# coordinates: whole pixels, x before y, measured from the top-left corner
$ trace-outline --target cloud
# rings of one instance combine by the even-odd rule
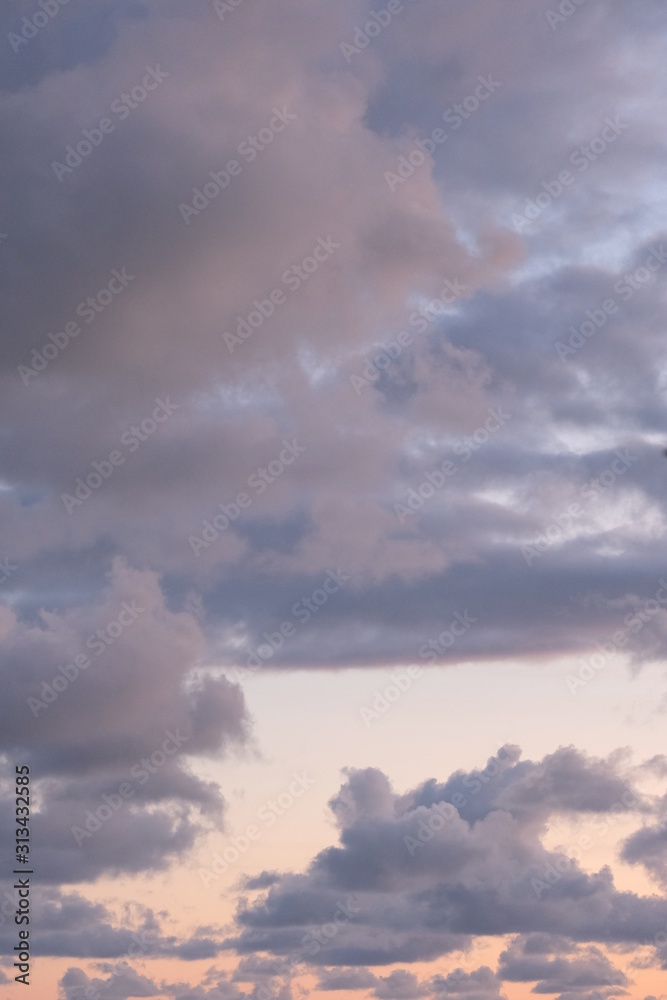
[[[663,887],[667,884],[667,822],[663,821],[659,824],[645,827],[633,833],[624,843],[621,856],[627,862],[631,864],[642,864],[654,879]]]
[[[504,746],[493,756],[481,770],[469,773],[457,772],[443,786],[433,781],[425,783],[409,800],[413,806],[430,805],[443,799],[451,802],[458,793],[461,815],[472,821],[485,816],[493,809],[503,809],[521,824],[542,824],[554,813],[587,814],[604,813],[616,808],[623,812],[641,805],[641,799],[629,787],[627,781],[619,772],[620,756],[612,755],[608,760],[591,758],[572,747],[562,747],[539,762],[520,761],[520,749],[515,746]]]
[[[260,24],[246,8],[224,26],[213,10],[146,1],[102,6],[94,14],[63,9],[52,23],[9,61],[0,110],[9,150],[2,218],[11,238],[11,268],[4,271],[9,333],[3,349],[3,394],[11,436],[0,507],[15,566],[11,607],[29,618],[43,606],[83,610],[104,585],[103,574],[118,554],[161,574],[170,593],[192,592],[201,603],[206,641],[220,661],[235,666],[337,565],[353,576],[349,588],[279,650],[270,663],[305,667],[404,661],[440,633],[453,613],[469,610],[481,623],[439,660],[591,651],[656,591],[662,570],[647,525],[662,523],[662,489],[654,438],[665,425],[659,385],[661,269],[635,289],[624,281],[664,239],[665,220],[646,216],[647,193],[657,173],[661,105],[649,67],[657,57],[655,0],[637,3],[630,19],[605,2],[587,5],[559,32],[525,0],[491,14],[485,24],[460,1],[440,10],[415,3],[348,64],[339,48],[369,13],[361,0],[317,8],[292,0]],[[602,488],[530,567],[521,555],[615,461],[618,448],[638,457],[610,488]],[[577,182],[519,233],[510,221],[568,162]],[[393,192],[384,178],[437,125],[449,139]],[[611,296],[619,307],[565,364],[554,347]],[[447,484],[401,523],[393,510],[447,460],[457,467]],[[568,160],[576,146],[592,142],[609,116],[629,122],[605,152],[580,171]],[[106,115],[115,128],[59,182],[52,167]],[[403,330],[412,340],[357,396],[349,379]],[[666,647],[663,611],[627,637],[628,653],[646,660]],[[243,492],[251,501],[197,557],[189,540],[233,505]],[[287,435],[296,436],[306,452],[272,481],[251,478],[275,460]],[[146,75],[148,64],[167,76],[127,115],[111,108]],[[634,78],[607,70],[620,37],[645,53]],[[86,306],[121,268],[133,277],[99,312]],[[465,118],[454,110],[474,94],[480,78],[499,80],[488,100]],[[466,286],[450,309],[418,315],[450,281]],[[234,158],[242,168],[210,202],[202,190]],[[148,436],[140,428],[165,396],[177,409]],[[276,119],[276,108],[288,123],[263,146],[246,143]],[[310,273],[301,264],[329,238],[339,246]],[[120,464],[93,489],[86,480],[115,453]],[[230,353],[222,335],[249,327],[255,331]],[[483,425],[498,408],[512,415],[492,437]],[[185,223],[178,205],[194,203],[209,202]],[[582,59],[583,39],[594,29],[597,52]],[[596,255],[580,253],[594,230],[602,244]],[[66,512],[78,480],[89,497]],[[248,82],[246,65],[260,51],[262,69]],[[590,378],[601,371],[608,383],[602,396]],[[80,333],[62,336],[67,323],[79,323]],[[627,392],[611,390],[621,372]]]
[[[320,971],[317,989],[322,991],[365,990],[374,986],[378,981],[376,976],[367,969],[359,968],[340,968]]]
[[[150,979],[137,973],[128,966],[107,980],[99,977],[90,977],[81,969],[74,967],[69,967],[61,979],[59,985],[63,992],[64,1000],[77,1000],[82,996],[93,996],[97,1000],[126,1000],[127,996],[138,997],[148,997],[157,996],[160,992],[160,987]]]
[[[162,953],[176,943],[176,938],[162,936],[159,922],[152,910],[138,904],[129,910],[121,925],[104,904],[90,901],[77,892],[65,892],[48,886],[32,906],[31,922],[39,930],[41,954],[46,955],[105,959],[135,957]],[[12,927],[3,917],[0,934],[11,952]],[[3,904],[6,898],[3,893]]]
[[[460,967],[448,975],[435,977],[431,984],[433,994],[436,998],[443,995],[454,997],[458,1000],[501,1000],[505,1000],[505,994],[501,992],[502,985],[500,980],[489,967],[485,966],[466,974]]]
[[[225,817],[224,789],[198,775],[199,761],[253,747],[243,690],[222,675],[261,660],[261,669],[521,661],[536,669],[546,656],[577,658],[568,682],[573,695],[620,653],[636,669],[667,651],[667,588],[660,544],[664,532],[665,276],[663,19],[659,0],[589,0],[556,27],[532,0],[490,7],[483,19],[467,0],[410,4],[347,60],[344,49],[371,17],[367,0],[238,5],[222,20],[213,5],[174,0],[102,0],[92,8],[67,3],[40,28],[5,5],[0,26],[13,50],[0,69],[0,118],[6,149],[0,207],[0,280],[6,320],[0,363],[3,406],[0,581],[0,754],[34,768],[41,878],[47,887],[168,869]],[[506,939],[508,968],[542,968],[535,982],[568,998],[590,996],[587,979],[604,976],[603,945],[630,949],[652,940],[664,965],[665,901],[617,889],[609,867],[592,873],[542,842],[554,816],[607,829],[618,816],[639,816],[643,826],[626,837],[621,856],[665,887],[664,810],[640,792],[620,755],[601,760],[568,746],[533,762],[509,744],[478,769],[430,779],[401,795],[377,768],[350,769],[330,804],[340,840],[316,853],[302,874],[267,871],[248,880],[234,930],[172,938],[151,926],[156,953],[200,961],[236,947],[256,997],[267,980],[288,1000],[293,957],[326,971],[322,982],[370,982],[368,969],[453,956],[482,936]],[[78,895],[47,895],[45,954],[119,957],[130,932]],[[368,985],[380,1000],[420,995],[429,985],[396,968]],[[499,996],[499,977],[484,967],[446,986],[471,1000]],[[173,995],[240,1000],[235,981],[217,972],[197,987],[172,983]],[[154,985],[138,979],[98,984],[109,996]],[[72,993],[84,973],[71,969],[63,989]],[[13,802],[4,796],[0,819],[9,828]],[[472,626],[456,637],[450,625],[464,615]],[[665,777],[659,754],[650,773]]]
[[[339,828],[339,845],[324,848],[312,859],[304,875],[285,873],[257,903],[241,902],[237,917],[240,934],[232,941],[240,954],[266,952],[279,956],[297,956],[316,965],[355,967],[431,960],[465,948],[476,936],[532,935],[533,944],[540,936],[589,945],[642,944],[666,924],[667,911],[660,900],[617,890],[609,868],[587,875],[576,859],[545,849],[542,840],[553,817],[583,818],[593,813],[605,831],[622,815],[652,809],[622,776],[624,756],[616,753],[606,760],[590,758],[572,748],[563,748],[539,761],[520,761],[517,747],[498,751],[495,773],[488,763],[473,781],[458,772],[442,785],[432,780],[401,796],[393,792],[386,776],[375,769],[351,770],[330,804]],[[583,956],[595,963],[602,953],[594,949]],[[533,978],[546,980],[547,972]]]
[[[87,881],[107,873],[163,868],[193,845],[202,828],[201,816],[220,821],[225,803],[218,785],[198,778],[191,765],[198,756],[224,753],[249,741],[249,721],[240,687],[201,671],[205,643],[198,624],[190,614],[170,609],[156,573],[132,569],[120,558],[113,563],[107,585],[94,604],[62,612],[41,611],[31,623],[8,614],[1,666],[9,696],[2,709],[2,748],[5,754],[32,764],[42,801],[32,817],[35,835],[43,845],[41,879],[53,882]]]
[[[168,731],[181,728],[187,754],[218,752],[247,738],[247,724],[242,692],[224,680],[196,676],[205,649],[201,630],[190,614],[169,609],[156,573],[131,569],[122,558],[115,560],[106,585],[97,602],[60,613],[42,610],[33,623],[11,617],[5,631],[2,666],[10,696],[3,704],[2,728],[4,752],[27,754],[40,765],[41,773],[75,773],[91,766],[133,764],[140,757],[160,749]]]
[[[395,793],[386,775],[374,768],[345,770],[343,784],[329,802],[339,833],[339,845],[322,848],[302,874],[266,872],[245,881],[244,888],[266,890],[254,903],[240,897],[234,934],[212,927],[198,927],[187,937],[166,936],[152,911],[141,908],[119,926],[104,905],[51,889],[35,916],[44,954],[102,958],[173,955],[192,962],[233,950],[240,957],[230,980],[202,983],[198,990],[221,989],[232,997],[237,983],[251,983],[255,992],[262,986],[287,997],[295,977],[305,968],[317,969],[321,990],[371,990],[377,1000],[411,1000],[448,993],[485,998],[501,996],[501,982],[534,983],[534,993],[622,996],[630,982],[602,948],[626,951],[654,942],[649,964],[661,961],[667,910],[661,899],[618,890],[609,867],[587,875],[575,858],[545,848],[543,841],[551,823],[560,818],[583,819],[593,814],[605,830],[620,814],[654,816],[662,803],[641,795],[629,778],[647,771],[645,766],[634,767],[622,751],[600,760],[566,746],[538,761],[522,760],[518,746],[503,746],[479,771],[456,772],[443,782],[430,779],[404,794]],[[378,975],[369,968],[429,961],[463,952],[480,936],[506,942],[496,974],[484,966],[473,973],[458,970],[422,981],[407,968]]]
[[[419,1000],[428,995],[428,991],[419,981],[415,975],[404,970],[396,970],[386,977],[378,977],[377,984],[374,990],[374,996],[381,1000]]]
[[[606,955],[596,947],[564,949],[562,941],[556,940],[552,946],[545,935],[528,935],[515,939],[508,950],[501,954],[497,974],[506,982],[536,982],[532,992],[540,994],[551,994],[558,993],[579,995],[599,987],[599,996],[626,995],[628,980],[624,973],[614,967]],[[568,952],[567,956],[562,955],[563,950]]]
[[[248,876],[243,879],[243,887],[247,890],[259,890],[266,889],[280,881],[280,875],[278,872],[264,871],[256,876]]]

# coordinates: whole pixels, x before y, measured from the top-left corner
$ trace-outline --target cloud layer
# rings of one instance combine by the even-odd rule
[[[0,754],[29,763],[36,777],[35,838],[47,897],[37,917],[46,954],[107,962],[127,954],[129,932],[84,888],[103,878],[171,871],[210,830],[226,830],[228,790],[203,775],[203,763],[255,747],[241,681],[252,671],[520,660],[537,670],[548,656],[579,658],[566,680],[573,694],[619,653],[634,670],[663,657],[667,641],[667,588],[664,565],[665,296],[667,213],[664,192],[664,8],[660,0],[486,3],[409,1],[372,7],[367,0],[105,1],[87,5],[4,5],[0,27],[8,48],[0,72],[3,184],[0,190],[0,280],[6,319],[0,351],[0,517],[3,527],[0,555]],[[304,871],[261,873],[244,880],[234,926],[171,934],[162,918],[143,910],[131,926],[151,937],[151,955],[205,961],[237,955],[236,973],[213,967],[198,987],[100,966],[93,987],[108,1000],[130,994],[235,1000],[267,990],[287,1000],[298,969],[316,970],[322,991],[367,989],[376,1000],[498,999],[517,982],[561,999],[622,996],[633,985],[613,960],[643,948],[639,961],[667,968],[666,800],[641,782],[665,778],[662,757],[635,771],[621,752],[603,760],[569,746],[532,762],[509,744],[476,774],[457,772],[398,794],[380,769],[351,769],[331,803],[340,842],[317,849]],[[561,819],[610,830],[620,816],[635,821],[617,859],[657,888],[654,897],[619,888],[614,873],[544,846],[549,822]],[[503,949],[499,964],[430,976],[403,966],[459,957],[484,937]],[[61,982],[67,1000],[91,984],[90,971],[73,966]],[[0,821],[13,828],[13,799],[4,787]]]
[[[8,141],[5,194],[7,329],[2,358],[6,427],[1,505],[13,573],[4,590],[19,614],[86,603],[99,588],[114,555],[164,574],[168,594],[196,596],[214,656],[231,665],[242,663],[284,621],[298,626],[271,663],[310,666],[415,659],[453,613],[468,610],[481,624],[439,660],[593,650],[659,590],[662,571],[654,541],[663,534],[663,471],[655,441],[663,429],[661,310],[667,222],[658,202],[647,211],[655,187],[660,106],[653,64],[658,3],[642,0],[629,16],[600,0],[588,3],[557,28],[530,2],[489,10],[483,19],[466,4],[410,4],[348,61],[340,47],[365,30],[368,8],[356,0],[333,6],[292,1],[261,16],[248,2],[220,18],[212,6],[195,14],[181,2],[105,5],[79,22],[70,9],[59,14],[60,40],[36,79],[29,68],[46,35],[18,51],[27,86],[7,81],[0,111]],[[316,589],[328,568],[350,574],[350,585],[317,616],[295,622],[293,608]],[[655,657],[665,647],[663,605],[625,645],[639,658]],[[59,181],[55,166],[83,141],[92,147]],[[620,39],[633,76],[609,68]],[[93,53],[88,33],[96,17],[102,39]],[[437,127],[447,138],[423,147]],[[70,32],[82,31],[76,56]]]

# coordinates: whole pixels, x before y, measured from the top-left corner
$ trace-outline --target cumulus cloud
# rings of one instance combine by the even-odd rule
[[[278,872],[264,871],[256,876],[247,876],[243,878],[242,887],[247,890],[260,890],[268,888],[277,883],[280,879],[280,875]]]
[[[367,969],[361,968],[335,968],[321,971],[317,985],[318,990],[329,991],[370,989],[377,983],[377,977]]]
[[[413,973],[402,970],[396,970],[387,976],[378,978],[373,994],[380,1000],[420,1000],[427,995],[428,991]]]
[[[620,751],[598,760],[568,746],[537,761],[523,760],[518,746],[501,747],[471,782],[460,770],[441,783],[431,779],[403,794],[395,792],[387,776],[375,768],[346,770],[343,783],[329,803],[339,832],[339,846],[324,847],[310,862],[303,874],[266,872],[244,882],[244,889],[263,889],[260,898],[240,900],[234,928],[197,927],[186,938],[164,933],[162,917],[141,906],[120,925],[107,908],[78,894],[49,890],[34,916],[44,954],[120,960],[171,955],[191,962],[235,951],[238,959],[232,973],[212,973],[191,996],[217,996],[216,989],[235,1000],[240,984],[250,984],[254,995],[263,1000],[263,991],[289,998],[295,980],[306,970],[316,970],[321,991],[365,991],[380,1000],[412,1000],[449,995],[487,1000],[504,996],[503,983],[532,983],[534,992],[578,996],[624,996],[632,983],[605,950],[642,952],[646,968],[663,961],[667,906],[662,899],[617,889],[609,867],[587,874],[576,859],[545,847],[543,841],[551,823],[561,818],[584,819],[593,813],[603,824],[615,821],[620,801],[625,816],[647,815],[662,808],[627,782],[647,768],[631,766]],[[451,963],[479,937],[494,938],[505,945],[496,972],[485,966],[473,971],[457,967],[424,980],[406,967],[382,973],[381,967],[444,959]],[[482,797],[483,806],[469,810],[461,788],[470,802]],[[78,984],[83,972],[70,969],[70,982]],[[185,985],[175,984],[174,996],[188,996]],[[623,789],[631,791],[631,800],[616,799]],[[3,932],[10,943],[11,926]]]
[[[502,991],[502,985],[499,977],[495,975],[489,967],[484,966],[469,973],[464,972],[460,967],[448,975],[435,977],[431,984],[432,991],[435,998],[445,995],[454,997],[459,1000],[506,1000],[506,996]]]
[[[94,996],[99,1000],[124,1000],[128,997],[148,997],[157,996],[160,991],[160,987],[150,979],[135,972],[131,967],[127,966],[106,980],[96,976],[90,977],[82,970],[76,967],[69,968],[61,979],[59,985],[63,992],[64,1000],[77,1000],[82,996],[86,996],[86,990],[89,996]]]
[[[587,995],[594,987],[600,996],[615,996],[627,994],[628,979],[622,971],[614,967],[608,957],[597,947],[578,948],[571,946],[564,948],[562,940],[550,941],[547,935],[527,935],[516,938],[508,949],[501,954],[498,970],[500,978],[508,982],[537,982],[532,991],[541,994]]]
[[[539,761],[521,761],[516,746],[499,750],[494,771],[489,764],[471,781],[459,772],[443,783],[430,781],[403,795],[394,792],[387,777],[376,769],[352,770],[330,804],[339,828],[339,845],[325,848],[313,858],[305,875],[284,874],[258,902],[242,902],[237,916],[240,932],[234,943],[240,954],[267,952],[279,956],[296,955],[317,965],[356,967],[431,960],[466,948],[476,936],[533,935],[530,943],[553,939],[591,944],[642,944],[666,925],[667,909],[661,900],[618,890],[608,867],[587,875],[576,858],[546,849],[542,840],[553,817],[585,817],[593,813],[606,831],[619,817],[652,809],[622,775],[623,755],[615,754],[606,760],[591,758],[572,748],[563,748]],[[593,947],[583,958],[602,962],[604,956]]]
[[[9,698],[3,702],[2,730],[3,751],[29,755],[40,767],[40,773],[77,772],[92,765],[127,764],[160,748],[168,732],[179,729],[185,754],[218,752],[247,737],[247,724],[242,692],[225,680],[196,676],[205,650],[200,627],[189,613],[170,610],[156,573],[131,568],[119,557],[110,571],[107,586],[94,604],[85,604],[60,613],[42,610],[31,623],[15,617],[7,625],[3,648],[3,667]]]
[[[170,609],[156,573],[132,569],[118,558],[96,603],[60,612],[42,611],[31,621],[7,617],[1,668],[9,697],[2,705],[2,749],[6,755],[32,764],[40,793],[40,806],[33,814],[34,834],[43,845],[41,879],[53,882],[87,881],[106,873],[165,868],[195,843],[203,815],[220,822],[225,800],[217,784],[199,779],[191,765],[198,756],[224,753],[248,743],[249,721],[240,687],[201,671],[205,643],[198,624],[189,613]],[[11,807],[8,799],[2,806],[8,823]]]
[[[160,921],[151,909],[139,904],[127,908],[122,924],[104,903],[92,902],[77,892],[64,892],[60,889],[48,887],[32,903],[32,922],[40,935],[40,952],[44,955],[71,956],[102,959],[143,957],[147,954],[159,954],[175,943],[178,939],[162,934]],[[3,895],[2,919],[0,926],[3,943],[11,953],[14,928],[5,918],[8,893]]]
[[[626,841],[623,847],[622,854],[623,859],[632,864],[642,864],[663,888],[667,883],[667,821],[663,820],[660,824],[645,827],[633,833]]]

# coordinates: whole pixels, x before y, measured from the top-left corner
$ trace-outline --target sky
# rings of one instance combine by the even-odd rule
[[[665,7],[661,0],[279,0],[8,0],[0,11],[0,280],[4,304],[0,358],[0,755],[0,999],[60,1000],[518,1000],[667,1000],[667,593],[665,479],[667,356],[663,325],[667,262]]]

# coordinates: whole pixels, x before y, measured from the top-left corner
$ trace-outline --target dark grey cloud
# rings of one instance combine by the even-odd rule
[[[79,1000],[86,995],[86,991],[97,1000],[125,1000],[129,997],[151,997],[159,994],[160,988],[154,981],[137,973],[128,965],[119,970],[109,978],[102,978],[97,976],[89,977],[81,968],[69,967],[58,983],[66,1000]]]
[[[597,760],[588,758],[572,746],[562,748],[538,762],[520,761],[520,749],[512,745],[502,747],[479,771],[455,774],[443,785],[434,780],[427,782],[408,797],[410,807],[430,806],[439,801],[454,802],[464,818],[473,823],[495,809],[502,809],[510,813],[517,822],[528,825],[544,822],[554,812],[568,814],[604,813],[614,809],[627,813],[633,808],[641,808],[642,800],[618,773],[617,759]]]
[[[590,946],[583,956],[602,960],[598,945],[636,946],[651,942],[667,923],[667,912],[662,900],[618,890],[608,867],[587,875],[576,858],[545,849],[541,840],[553,818],[597,815],[605,832],[620,814],[651,813],[655,805],[637,793],[629,781],[622,753],[603,760],[588,758],[572,748],[564,748],[538,762],[521,761],[516,747],[502,748],[472,779],[458,773],[442,784],[431,781],[404,795],[394,793],[387,777],[376,769],[352,770],[330,804],[339,829],[340,845],[325,848],[312,859],[305,875],[286,874],[256,903],[242,902],[237,915],[240,933],[234,943],[240,954],[268,952],[277,956],[295,956],[318,965],[353,967],[429,960],[465,948],[475,936],[531,935],[527,951],[566,951],[565,942]],[[586,977],[584,965],[555,964],[563,974]],[[572,989],[565,978],[557,990]],[[547,972],[533,978],[546,982]],[[544,965],[544,956],[530,960]]]
[[[499,1000],[505,1000],[506,995],[502,991],[502,985],[499,977],[487,966],[483,966],[473,972],[467,973],[458,968],[448,975],[435,977],[430,984],[435,998],[445,995],[454,997],[458,1000]]]
[[[241,4],[223,21],[208,0],[105,0],[44,15],[28,4],[6,4],[1,13],[0,121],[5,139],[0,194],[0,280],[6,319],[0,354],[0,524],[0,637],[0,753],[32,764],[40,800],[34,828],[46,885],[168,868],[224,817],[224,790],[197,776],[197,760],[250,745],[249,718],[240,686],[220,676],[271,646],[263,669],[473,661],[577,655],[571,687],[621,648],[634,668],[663,657],[667,644],[663,563],[665,386],[664,299],[665,276],[663,8],[659,0],[587,0],[554,29],[546,0],[493,5],[410,3],[346,62],[341,48],[370,18],[369,2]],[[665,901],[617,890],[610,869],[589,873],[541,845],[550,816],[599,820],[635,812],[644,824],[623,845],[623,858],[665,882],[664,810],[637,793],[619,756],[599,761],[569,747],[529,762],[510,744],[485,764],[397,795],[377,769],[351,770],[331,803],[341,841],[320,851],[303,874],[265,872],[242,885],[267,895],[240,907],[236,931],[170,939],[151,926],[157,953],[204,960],[236,946],[256,999],[267,980],[287,1000],[294,955],[360,983],[362,968],[427,960],[466,949],[477,935],[528,935],[506,961],[543,963],[537,984],[581,1000],[604,964],[595,947],[653,942],[664,965]],[[121,955],[127,933],[76,897],[53,898],[45,910],[47,954]],[[378,998],[418,996],[425,988],[483,1000],[500,995],[497,975],[485,968],[428,986],[403,969],[371,981]],[[172,983],[174,997],[239,999],[236,984],[217,971],[197,987]],[[212,180],[234,158],[242,168],[186,221],[181,207],[208,200]],[[109,998],[156,985],[137,978],[99,984]],[[255,158],[241,152],[241,142],[269,128],[271,139]],[[425,308],[455,282],[461,291],[435,316]],[[448,138],[420,160],[419,145],[438,127]],[[66,995],[88,980],[74,968],[62,983]],[[114,111],[119,96],[139,87],[140,99]],[[287,441],[298,450],[292,463],[279,460]],[[140,90],[147,73],[162,79],[154,90]],[[457,614],[472,624],[454,640]],[[123,782],[134,794],[114,810]],[[448,804],[458,813],[433,832]],[[93,652],[97,630],[114,640]],[[229,333],[246,336],[231,351]]]
[[[9,696],[3,703],[3,750],[29,756],[30,762],[39,763],[40,774],[83,771],[93,766],[134,765],[141,758],[160,751],[169,732],[174,736],[171,753],[195,754],[217,752],[246,739],[248,732],[243,695],[236,685],[196,673],[205,645],[197,621],[187,612],[169,610],[156,573],[131,570],[123,560],[116,560],[110,572],[108,584],[98,603],[56,614],[43,610],[33,623],[21,621],[7,608],[3,621],[3,671]]]
[[[564,949],[562,941],[556,939],[552,944],[545,940],[545,935],[529,935],[515,939],[508,950],[501,954],[498,969],[498,976],[505,982],[535,982],[532,992],[540,994],[553,994],[557,993],[581,995],[595,988],[600,990],[599,996],[615,996],[627,994],[628,979],[622,971],[615,967],[606,955],[596,947],[576,949],[571,947]],[[562,955],[564,950],[570,953]]]
[[[667,882],[667,821],[663,820],[660,824],[645,827],[635,832],[628,838],[623,847],[622,854],[623,860],[633,864],[641,863],[660,885],[664,886]]]
[[[279,882],[280,876],[279,872],[269,871],[264,871],[256,876],[248,876],[244,878],[242,885],[245,890],[263,890]]]
[[[336,563],[352,575],[351,586],[271,659],[273,665],[308,666],[403,661],[444,629],[444,616],[469,608],[481,623],[441,660],[590,651],[657,589],[661,569],[646,522],[661,515],[664,491],[656,441],[666,419],[660,383],[662,270],[625,300],[613,287],[664,240],[665,220],[645,205],[661,152],[651,66],[658,6],[646,0],[628,18],[604,0],[590,0],[557,31],[548,27],[546,2],[478,13],[462,2],[441,9],[413,3],[348,65],[338,46],[369,14],[365,2],[313,8],[295,0],[260,24],[250,9],[240,6],[228,32],[210,4],[104,3],[93,15],[67,6],[8,63],[24,85],[5,94],[0,110],[8,140],[5,198],[7,322],[3,392],[8,420],[0,510],[18,569],[6,592],[20,615],[84,605],[104,587],[103,573],[116,554],[163,573],[167,594],[196,593],[206,611],[206,640],[228,662],[240,657],[229,630],[244,629],[247,656]],[[186,227],[177,207],[271,117],[290,92],[295,121]],[[515,233],[510,219],[567,161],[572,148],[595,137],[605,117],[627,115],[631,125],[535,222]],[[341,248],[232,355],[221,340],[317,241],[333,230]],[[169,75],[61,184],[50,166],[151,63]],[[489,74],[502,84],[424,166],[392,193],[383,175]],[[106,284],[112,269],[126,268],[133,281],[43,371],[24,386],[15,369],[75,317],[77,305]],[[179,407],[71,516],[60,498],[109,455],[165,394]],[[630,449],[638,459],[529,567],[521,553],[616,459],[616,449]],[[392,509],[447,458],[459,464],[448,485],[401,524]],[[245,489],[254,502],[197,558],[187,540]],[[258,497],[247,481],[292,434],[307,451]],[[357,396],[348,378],[404,327],[413,341]],[[554,348],[611,294],[619,310],[564,363]],[[453,310],[421,329],[407,319],[454,277],[468,286]],[[658,656],[666,643],[662,614],[628,639],[627,650],[643,659]],[[636,78],[608,72],[621,37],[646,47]],[[499,406],[513,416],[464,462],[460,447]],[[582,261],[580,229],[597,232],[607,248]],[[248,82],[246,50],[262,46],[262,69]],[[461,606],[442,608],[441,591],[461,594]],[[49,57],[36,77],[29,61],[48,47]],[[581,54],[595,24],[596,53]],[[428,212],[407,196],[418,191]],[[617,517],[632,504],[632,520]]]
[[[658,815],[662,804],[639,794],[631,779],[648,769],[631,765],[625,753],[617,752],[605,760],[588,757],[573,748],[562,748],[539,761],[522,761],[518,747],[509,744],[469,775],[459,771],[443,782],[430,780],[399,796],[381,770],[350,770],[330,804],[339,832],[339,846],[323,848],[300,874],[266,872],[244,882],[244,888],[265,890],[256,901],[240,900],[234,932],[214,927],[194,927],[187,938],[165,933],[163,915],[140,906],[120,925],[102,903],[92,903],[80,894],[48,890],[36,906],[35,923],[43,954],[107,960],[170,955],[188,961],[212,959],[225,952],[236,952],[239,960],[231,977],[203,982],[191,996],[217,996],[215,989],[236,1000],[237,983],[250,983],[256,1000],[266,1000],[262,990],[288,999],[295,974],[309,967],[319,972],[321,990],[367,990],[379,1000],[413,1000],[446,994],[484,999],[502,996],[502,982],[534,983],[534,992],[588,997],[593,989],[606,998],[627,994],[628,979],[601,948],[627,952],[649,944],[648,964],[663,963],[667,908],[662,899],[617,889],[609,867],[587,875],[575,857],[545,848],[542,841],[551,821],[597,815],[605,826],[621,813]],[[501,955],[498,970],[457,971],[422,981],[408,969],[396,969],[384,975],[370,968],[434,960],[465,950],[479,936],[513,939]],[[99,844],[81,864],[103,872],[113,870],[116,847],[123,847],[122,828],[115,828],[116,843],[99,831],[89,842]],[[125,820],[127,837],[143,838],[136,827],[147,814],[140,813]],[[73,990],[84,974],[74,968],[65,984]],[[1,930],[9,945],[12,925],[5,920]],[[165,858],[177,848],[168,841],[160,847]],[[72,792],[60,796],[72,816]],[[159,861],[141,859],[137,867],[159,867]],[[154,831],[146,839],[161,853]],[[75,879],[66,869],[62,852],[63,878]],[[466,805],[477,798],[481,804],[471,811]],[[51,832],[56,857],[60,845]]]
[[[190,937],[171,934],[165,930],[168,914],[163,911],[158,914],[141,903],[125,904],[121,920],[104,904],[91,901],[77,892],[64,892],[58,888],[44,887],[39,895],[32,900],[31,927],[40,940],[40,955],[95,960],[101,971],[111,973],[110,981],[114,991],[127,987],[118,987],[126,975],[135,975],[134,963],[153,958],[169,957],[190,961],[215,958],[221,948],[220,931],[213,928],[193,927]],[[14,943],[15,925],[7,919],[12,890],[2,885],[2,911],[0,923],[0,941],[10,955]],[[73,990],[80,978],[79,971],[73,977],[70,984]],[[108,994],[115,998],[116,992]]]
[[[43,611],[33,623],[20,622],[10,613],[5,616],[2,672],[9,699],[3,703],[2,748],[6,757],[28,762],[41,803],[33,815],[34,851],[39,851],[42,881],[68,883],[94,880],[102,874],[166,869],[175,857],[183,856],[210,822],[221,823],[225,802],[219,786],[198,777],[192,765],[200,755],[217,755],[245,745],[249,738],[249,721],[240,687],[199,671],[204,644],[200,628],[191,613],[170,610],[155,573],[131,571],[122,560],[114,563],[106,588],[95,604],[61,614]],[[11,807],[8,799],[3,810],[9,826]]]
[[[152,910],[138,904],[121,927],[105,905],[91,902],[77,892],[65,893],[58,889],[47,888],[32,900],[31,924],[40,935],[40,954],[47,956],[70,956],[105,959],[124,957],[134,958],[163,952],[178,942],[175,937],[162,935],[160,924]],[[15,927],[5,917],[6,908],[2,908],[3,918],[0,932],[5,946],[11,951]],[[3,903],[7,900],[3,890]]]
[[[125,0],[115,3],[104,0],[93,7],[69,7],[69,0],[62,4],[45,2],[43,6],[23,4],[6,5],[0,12],[0,36],[11,52],[4,57],[0,71],[0,88],[5,91],[17,90],[28,85],[33,86],[55,72],[63,72],[84,65],[93,65],[108,52],[117,40],[119,25],[128,20],[140,19],[148,15],[150,8],[139,0]]]
[[[75,967],[69,968],[59,983],[64,995],[65,1000],[78,1000],[89,991],[88,996],[93,996],[97,1000],[125,1000],[129,997],[140,996],[150,997],[165,993],[176,1000],[240,1000],[247,995],[235,987],[224,972],[214,969],[209,970],[203,982],[194,987],[184,982],[155,982],[134,972],[130,966],[124,963],[113,965],[98,963],[102,973],[111,973],[108,977],[97,976],[89,977],[82,969]]]
[[[367,969],[359,968],[341,968],[326,970],[320,973],[317,985],[318,990],[329,991],[370,989],[377,983],[377,977]]]
[[[395,970],[386,977],[378,977],[374,992],[374,996],[381,1000],[419,1000],[428,995],[428,991],[413,973],[402,970]]]

